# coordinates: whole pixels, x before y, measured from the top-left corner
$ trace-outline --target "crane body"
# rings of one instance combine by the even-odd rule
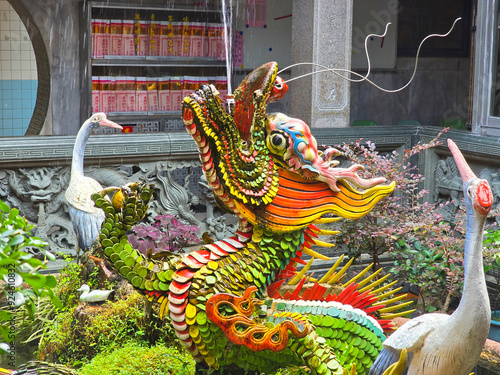
[[[87,120],[83,124],[76,137],[73,152],[70,181],[67,189],[65,193],[65,197],[68,203],[68,210],[77,239],[79,249],[89,249],[100,232],[100,228],[105,216],[103,212],[95,206],[91,198],[92,194],[99,192],[103,189],[99,182],[91,178],[84,175],[84,157],[85,147],[90,136],[93,130],[100,126],[106,126],[119,129],[123,128],[114,122],[107,119],[105,113],[95,113]]]
[[[402,350],[406,348],[408,355],[407,370],[402,374],[415,375],[469,375],[478,360],[489,332],[491,310],[486,286],[482,254],[482,241],[485,222],[493,202],[492,193],[487,181],[477,178],[468,165],[458,148],[452,140],[448,140],[448,145],[457,164],[463,183],[466,211],[466,232],[464,262],[464,286],[461,300],[457,309],[451,315],[434,313],[420,316],[409,321],[402,326],[384,342],[384,348],[370,370],[369,375],[378,375],[383,373],[388,366],[397,361]]]

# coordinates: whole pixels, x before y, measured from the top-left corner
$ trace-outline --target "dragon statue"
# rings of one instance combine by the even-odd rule
[[[318,281],[304,274],[315,258],[330,259],[313,250],[313,246],[333,246],[320,240],[319,235],[333,235],[334,231],[321,229],[324,225],[342,218],[355,219],[367,214],[378,201],[393,191],[394,183],[386,184],[383,178],[364,179],[358,174],[363,168],[359,165],[341,169],[333,158],[339,152],[332,147],[320,152],[310,129],[303,121],[280,114],[267,114],[267,103],[279,100],[288,88],[277,75],[277,63],[267,63],[249,74],[234,93],[234,106],[227,111],[214,86],[206,84],[183,100],[183,119],[187,130],[197,144],[204,173],[219,206],[239,218],[239,226],[234,236],[216,241],[210,239],[198,250],[182,255],[166,253],[160,257],[148,258],[132,247],[127,238],[126,232],[144,217],[153,194],[153,186],[141,183],[133,183],[120,188],[108,188],[92,197],[106,215],[96,249],[138,290],[157,306],[161,318],[168,316],[181,343],[200,364],[212,371],[235,365],[247,371],[272,371],[291,364],[307,366],[316,374],[367,374],[385,339],[384,331],[392,328],[390,319],[409,312],[397,312],[408,303],[397,304],[399,297],[392,298],[394,283],[381,286],[386,277],[375,280],[376,273],[366,277],[368,268],[349,281],[340,284],[350,263],[338,270],[342,258]],[[401,374],[400,368],[406,361],[406,353],[402,353],[400,361],[387,370],[386,374]],[[285,281],[294,286],[285,291],[282,287]],[[304,254],[312,257],[308,264],[301,258]],[[306,264],[298,273],[296,263]]]
[[[235,91],[233,104],[227,111],[214,85],[205,85],[184,99],[182,117],[187,130],[197,144],[205,177],[219,206],[239,219],[235,236],[216,241],[209,237],[200,249],[184,254],[161,253],[146,257],[129,243],[127,232],[144,218],[153,196],[154,186],[143,182],[108,188],[92,195],[92,201],[106,214],[98,238],[92,247],[155,306],[161,319],[168,317],[180,342],[197,361],[200,373],[221,372],[235,367],[248,371],[268,373],[290,365],[308,366],[314,374],[367,374],[382,348],[386,330],[393,329],[391,319],[411,312],[401,310],[410,303],[399,303],[405,296],[392,297],[399,289],[391,289],[396,282],[382,285],[389,275],[376,279],[378,271],[368,275],[369,266],[350,280],[342,283],[352,259],[339,269],[343,257],[339,258],[327,273],[318,280],[305,275],[315,258],[330,260],[312,248],[334,246],[319,239],[321,235],[333,235],[339,232],[324,229],[325,225],[340,219],[356,219],[368,213],[375,204],[394,190],[395,183],[387,184],[383,178],[366,179],[357,174],[364,169],[359,165],[341,169],[334,158],[340,152],[333,148],[320,151],[310,129],[303,121],[280,114],[267,114],[267,105],[283,97],[288,87],[277,74],[277,63],[270,62],[250,73]],[[35,362],[20,368],[15,374],[75,374],[72,370],[57,365]],[[406,350],[402,350],[399,359],[384,371],[384,375],[402,375],[408,362]],[[305,265],[299,272],[296,267],[298,263]],[[303,255],[311,257],[308,262],[302,259]]]

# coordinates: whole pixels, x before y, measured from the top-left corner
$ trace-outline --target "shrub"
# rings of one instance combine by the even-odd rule
[[[370,213],[357,220],[340,222],[335,229],[340,230],[337,241],[346,245],[349,257],[358,257],[362,254],[370,254],[376,269],[380,267],[380,256],[386,254],[395,261],[391,271],[402,281],[407,281],[419,286],[424,311],[436,311],[448,312],[452,300],[460,296],[463,283],[464,270],[463,265],[465,231],[463,210],[459,210],[454,223],[445,222],[439,212],[446,205],[431,204],[424,201],[428,191],[420,188],[424,178],[410,161],[413,156],[438,144],[441,133],[430,142],[407,149],[401,157],[397,152],[383,156],[377,152],[373,143],[368,141],[364,144],[359,141],[342,147],[344,155],[352,162],[361,164],[366,168],[365,177],[383,176],[389,181],[396,181],[395,193],[378,203]],[[500,233],[492,229],[486,237],[489,249],[485,254],[485,271],[498,266],[491,256],[497,250],[500,239]]]
[[[432,312],[439,309],[444,312],[448,311],[450,303],[454,297],[460,297],[463,284],[464,266],[463,267],[464,253],[465,231],[462,225],[462,216],[455,225],[442,221],[429,228],[417,228],[411,236],[406,236],[405,240],[401,239],[397,241],[396,251],[391,253],[395,261],[391,272],[411,283],[419,286],[424,311]]]
[[[492,262],[486,265],[485,271],[488,271],[492,269],[496,269],[500,268],[500,229],[499,225],[495,223],[487,228],[484,234],[484,238],[483,243],[485,253],[493,256]],[[500,284],[500,274],[497,274],[497,284]],[[495,213],[497,216],[498,218],[498,213]]]
[[[5,296],[4,309],[0,310],[0,350],[9,350],[9,344],[13,344],[16,337],[16,322],[15,315],[19,306],[25,306],[27,312],[32,320],[37,307],[37,298],[47,296],[53,306],[63,307],[52,289],[56,286],[55,276],[39,274],[39,270],[46,267],[47,260],[54,260],[55,258],[50,252],[44,249],[47,243],[31,235],[32,225],[23,217],[19,215],[19,211],[15,208],[11,209],[4,202],[0,201],[0,278],[5,282],[0,284],[0,297]],[[37,258],[33,254],[25,251],[30,248],[36,249],[43,257],[43,261]]]
[[[464,254],[466,229],[465,224],[465,212],[460,208],[456,215],[454,224],[442,221],[430,228],[419,228],[415,230],[412,236],[407,236],[405,240],[400,239],[397,243],[397,251],[391,253],[395,260],[392,272],[419,286],[423,302],[423,310],[431,312],[437,310],[448,312],[452,299],[461,297],[464,275]],[[500,260],[495,258],[496,249],[490,241],[490,235],[486,235],[483,244],[483,261],[485,273],[500,266]],[[490,230],[486,232],[491,234],[491,239],[495,236],[494,231]]]
[[[395,151],[387,155],[380,155],[376,149],[375,144],[369,141],[364,144],[359,140],[348,145],[341,146],[342,155],[352,163],[360,164],[364,166],[363,178],[385,177],[387,181],[396,183],[395,193],[379,202],[370,213],[357,220],[347,220],[338,222],[335,228],[341,232],[336,238],[338,243],[346,245],[348,256],[357,258],[364,254],[369,254],[373,260],[375,270],[379,268],[381,255],[395,249],[397,239],[404,239],[418,228],[431,227],[442,220],[441,216],[435,211],[435,205],[424,202],[424,198],[428,191],[421,189],[420,185],[424,180],[424,176],[418,173],[416,166],[412,165],[411,158],[422,151],[439,144],[438,140],[442,132],[428,144],[418,144],[400,155]]]
[[[73,366],[78,363],[83,363],[87,362],[99,353],[108,353],[128,343],[132,342],[144,345],[173,341],[173,333],[163,321],[159,321],[154,315],[146,319],[143,312],[145,304],[143,296],[138,293],[134,292],[128,298],[114,302],[107,302],[102,305],[94,306],[83,304],[64,311],[60,311],[50,325],[47,333],[40,343],[38,355],[39,359],[51,362],[57,362]]]

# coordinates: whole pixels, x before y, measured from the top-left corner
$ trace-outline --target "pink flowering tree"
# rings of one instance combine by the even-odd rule
[[[441,204],[431,204],[426,201],[427,190],[421,189],[425,178],[411,161],[412,157],[439,144],[439,138],[444,131],[427,144],[418,144],[400,155],[396,151],[384,156],[376,151],[375,144],[369,141],[363,143],[359,141],[341,147],[343,154],[350,162],[362,164],[365,168],[364,177],[384,176],[388,181],[395,181],[396,185],[395,192],[377,204],[373,210],[361,219],[338,222],[336,229],[341,232],[336,238],[339,244],[344,245],[349,256],[357,258],[366,253],[372,258],[375,269],[379,269],[382,255],[389,257],[391,266],[390,272],[396,275],[401,282],[408,282],[418,286],[423,310],[448,312],[450,305],[455,298],[460,296],[464,274],[463,263],[465,232],[464,222],[465,214],[463,210],[459,209],[452,223],[444,221],[439,212],[445,206]],[[500,235],[498,225],[489,229],[485,241],[484,262],[486,271],[500,266],[500,260],[497,262],[493,255],[499,248]],[[496,235],[499,241],[494,240]]]

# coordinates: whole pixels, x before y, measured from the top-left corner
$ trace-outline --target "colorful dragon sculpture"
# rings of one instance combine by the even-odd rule
[[[380,286],[386,278],[375,280],[374,275],[366,276],[366,270],[340,286],[340,281],[350,263],[338,270],[341,258],[322,279],[307,285],[304,274],[314,258],[329,259],[312,249],[313,246],[333,246],[318,239],[320,235],[331,235],[335,232],[318,228],[339,218],[356,219],[368,213],[378,201],[393,191],[394,184],[386,184],[383,178],[365,179],[358,175],[362,165],[339,168],[333,157],[339,153],[333,147],[320,152],[308,126],[303,121],[280,114],[267,114],[267,104],[282,97],[288,88],[277,75],[277,63],[267,63],[248,75],[234,93],[234,107],[228,112],[214,87],[206,84],[183,100],[183,118],[186,128],[197,144],[204,173],[220,207],[237,216],[240,226],[233,237],[207,244],[186,255],[164,254],[162,259],[149,259],[131,246],[126,235],[127,231],[144,217],[153,192],[153,186],[134,183],[121,188],[111,188],[93,196],[96,205],[104,210],[106,217],[100,234],[98,249],[131,284],[157,306],[161,318],[168,316],[181,343],[198,362],[205,362],[211,370],[234,364],[244,369],[268,372],[289,365],[306,365],[316,374],[366,374],[382,347],[385,329],[391,329],[391,318],[408,312],[394,313],[407,304],[396,304],[399,298],[392,298],[392,284]],[[402,353],[400,362],[388,369],[386,374],[397,374],[405,359]],[[313,257],[300,273],[296,269],[297,263],[305,264],[303,253]],[[285,280],[297,285],[286,292],[279,291]],[[338,285],[337,292],[330,290],[332,285]]]

